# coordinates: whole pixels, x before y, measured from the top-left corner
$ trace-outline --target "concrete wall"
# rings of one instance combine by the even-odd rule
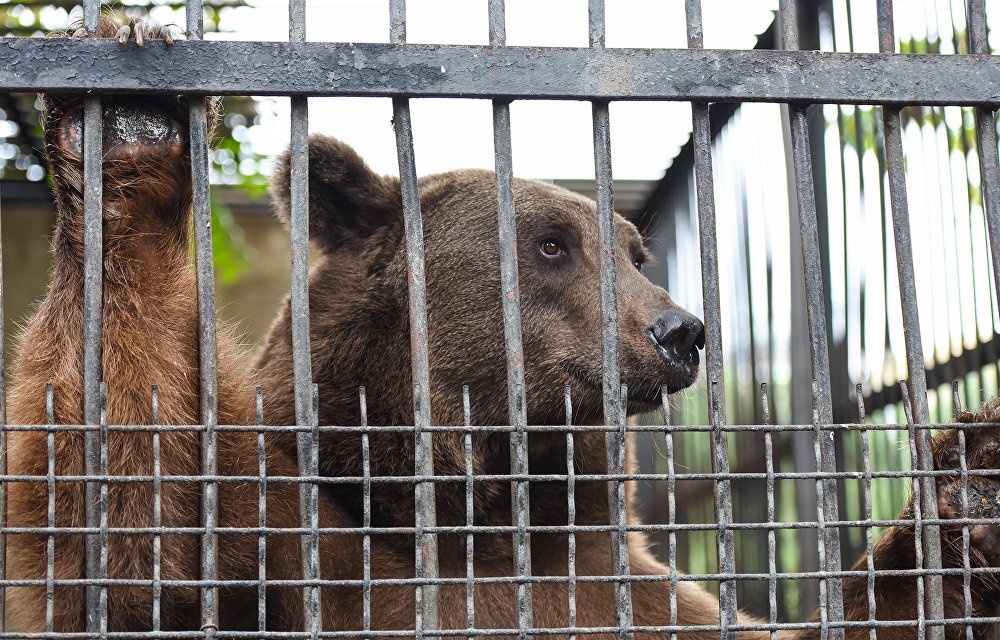
[[[233,207],[233,213],[249,248],[251,263],[235,283],[227,284],[217,281],[217,307],[220,317],[237,325],[248,344],[258,346],[289,288],[289,239],[286,229],[267,212],[267,207],[257,204],[251,207]],[[50,242],[54,219],[51,202],[46,199],[0,199],[0,217],[3,257],[3,305],[6,333],[5,347],[8,354],[21,327],[37,302],[44,296],[51,262]]]

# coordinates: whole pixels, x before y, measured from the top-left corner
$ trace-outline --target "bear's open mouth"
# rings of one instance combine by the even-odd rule
[[[105,99],[103,106],[103,160],[135,159],[148,154],[172,156],[180,153],[184,148],[185,127],[182,121],[183,114],[177,113],[178,109],[154,105],[150,103],[132,99]],[[59,122],[58,144],[66,151],[82,156],[84,118],[82,105],[75,105],[66,110]]]

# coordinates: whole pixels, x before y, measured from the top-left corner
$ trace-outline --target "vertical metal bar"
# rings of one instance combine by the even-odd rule
[[[609,474],[622,474],[625,468],[617,468],[618,461],[624,459],[616,453],[625,447],[624,435],[625,411],[621,403],[616,278],[614,216],[614,209],[611,180],[610,133],[609,105],[607,101],[593,101],[593,116],[596,173],[597,177],[596,192],[600,234],[603,362],[604,411],[606,424],[621,427],[618,431],[606,433],[606,449]],[[618,635],[620,640],[631,637],[632,615],[630,582],[625,579],[629,574],[628,550],[620,535],[614,534],[612,538],[612,566],[615,576],[623,579],[615,583],[616,622],[619,628]],[[622,531],[625,506],[618,498],[621,493],[618,488],[623,482],[619,479],[608,482],[610,524]]]
[[[692,103],[695,170],[702,272],[703,299],[705,327],[706,380],[709,422],[712,427],[712,458],[713,472],[723,474],[729,471],[728,438],[722,427],[725,421],[725,391],[721,327],[721,305],[719,291],[718,251],[712,166],[710,115],[707,103]],[[718,524],[717,541],[720,574],[731,576],[736,572],[733,533],[729,526],[733,523],[731,485],[729,479],[715,479],[714,486],[716,519]],[[730,628],[738,622],[735,584],[732,578],[722,578],[719,585],[721,637],[725,640],[735,640],[736,634]],[[698,49],[703,48],[702,20],[700,0],[687,0],[685,5],[689,48]]]
[[[571,387],[567,384],[564,389],[564,402],[566,417],[566,423],[568,430],[566,436],[567,496],[568,557],[567,561],[568,615],[567,623],[572,631],[568,635],[568,640],[576,640],[577,636],[575,629],[577,625],[577,588],[575,523],[576,517],[576,503],[575,490],[576,486],[575,467],[575,439],[572,431],[573,421],[573,413]]]
[[[266,447],[265,433],[263,429],[264,423],[263,390],[259,385],[256,389],[256,423],[260,429],[257,434],[258,478],[258,526],[260,530],[258,538],[258,631],[262,632],[266,630],[267,545],[267,538],[265,530],[267,526],[267,480]]]
[[[434,472],[432,432],[427,431],[431,417],[428,354],[428,333],[426,303],[426,285],[422,226],[408,97],[394,97],[393,102],[393,120],[396,136],[407,251],[411,356],[414,396],[415,475],[430,478]],[[434,482],[422,479],[415,486],[415,567],[417,578],[431,583],[416,585],[415,640],[423,640],[426,631],[436,629],[438,625],[438,587],[433,583],[438,577],[437,539],[433,533],[425,533],[425,527],[434,527],[436,522]],[[390,40],[394,43],[405,44],[405,0],[390,0]]]
[[[205,96],[189,96],[189,127],[192,174],[195,256],[199,325],[199,345],[200,419],[205,428],[202,437],[202,475],[215,476],[217,472],[217,347],[211,215],[208,174],[209,170],[207,116],[207,102]],[[204,528],[201,543],[201,579],[206,581],[201,590],[202,630],[207,640],[214,638],[218,630],[218,587],[214,584],[217,579],[217,549],[218,487],[214,480],[204,480],[202,484],[202,520]],[[186,5],[188,39],[199,40],[203,37],[203,8],[201,0],[187,0]]]
[[[307,461],[307,470],[313,481],[308,484],[309,493],[308,497],[309,511],[303,525],[309,529],[307,542],[308,554],[307,576],[312,583],[308,585],[310,591],[309,595],[310,631],[313,638],[317,640],[321,631],[321,619],[319,577],[319,486],[318,482],[319,468],[319,397],[318,384],[312,384],[311,389],[311,422],[309,435],[309,457]]]
[[[526,435],[524,429],[526,422],[526,409],[524,393],[524,364],[518,279],[518,259],[517,255],[509,101],[493,100],[495,159],[497,194],[501,293],[507,366],[508,414],[510,422],[515,428],[510,440],[511,474],[523,478],[528,474]],[[528,532],[530,509],[528,480],[521,479],[512,483],[512,520],[517,528],[514,536],[515,570],[518,578],[517,589],[519,638],[523,640],[532,624],[531,584],[528,580],[531,574],[530,536]],[[504,0],[490,0],[488,7],[491,46],[503,46],[505,42]]]
[[[970,547],[970,534],[968,524],[962,524],[962,533],[963,577],[963,592],[965,605],[963,614],[967,619],[971,619],[973,615],[971,588],[971,562],[969,553]],[[964,521],[968,517],[968,472],[966,456],[966,435],[964,430],[958,429],[959,444],[961,500],[961,517]],[[974,636],[972,624],[968,622],[965,626],[967,640],[973,640]]]
[[[161,621],[162,574],[162,539],[160,531],[162,524],[162,477],[161,454],[161,436],[159,428],[159,398],[158,385],[154,384],[151,387],[151,406],[153,431],[152,436],[153,464],[153,525],[154,529],[153,548],[153,606],[152,615],[154,633],[160,631]]]
[[[815,482],[815,488],[817,496],[816,511],[817,533],[817,552],[824,570],[829,572],[827,549],[827,535],[826,514],[824,509],[827,492],[824,480],[820,473],[823,469],[823,462],[822,431],[820,424],[819,410],[814,405],[812,422],[814,426],[813,451],[815,467],[818,471]],[[830,581],[821,575],[819,584],[821,637],[825,639],[838,632],[842,633],[842,629],[835,629],[831,630],[829,626],[831,610],[829,594],[831,587]],[[819,392],[819,383],[813,379],[812,387],[814,398]]]
[[[988,231],[996,295],[1000,296],[1000,161],[998,155],[996,120],[997,110],[990,108],[976,108],[975,112],[980,166],[985,215]],[[989,54],[989,49],[985,2],[981,0],[968,0],[969,45],[970,53],[984,56]],[[963,583],[966,603],[965,612],[966,617],[971,617],[970,567],[968,526],[963,525],[963,556],[964,564]],[[965,454],[965,433],[959,430],[963,510],[962,517],[967,518],[967,472]],[[971,625],[966,625],[966,635],[970,640],[973,636]],[[1000,301],[994,301],[994,307],[1000,305]],[[956,401],[956,413],[960,407]]]
[[[308,278],[309,218],[308,204],[309,198],[308,98],[304,96],[292,96],[291,102],[290,181],[290,228],[291,244],[290,273],[291,285],[290,292],[296,423],[299,427],[312,425],[316,417],[311,415],[311,397],[312,393]],[[315,560],[318,555],[318,538],[310,532],[302,536],[301,557],[303,576],[309,583],[303,589],[305,619],[312,637],[317,638],[320,631],[320,591],[315,581],[319,579],[318,564]],[[306,6],[304,0],[291,0],[288,5],[289,17],[289,42],[306,42]],[[311,432],[300,431],[297,436],[298,469],[300,477],[317,476],[311,464],[314,454]],[[299,484],[300,502],[300,517],[303,528],[308,528],[317,507],[317,483],[312,482]]]
[[[768,556],[768,622],[773,625],[777,622],[777,591],[776,540],[775,530],[772,526],[767,532]],[[767,523],[775,523],[775,483],[772,433],[770,429],[764,432],[765,445],[767,512]],[[769,427],[772,425],[767,383],[760,383],[760,392],[762,416],[763,423]],[[773,627],[770,633],[771,640],[776,640],[777,632]]]
[[[663,414],[667,478],[668,554],[669,586],[669,607],[670,613],[669,626],[677,626],[677,597],[678,573],[676,569],[677,557],[677,539],[675,527],[676,521],[676,475],[674,461],[674,442],[671,427],[672,422],[668,391],[665,385],[661,389],[661,401]],[[677,640],[677,631],[671,631],[669,640]]]
[[[423,478],[433,477],[432,432],[425,430],[430,423],[427,316],[422,224],[413,149],[409,104],[407,98],[393,98],[393,105],[399,162],[407,244],[412,365],[414,384],[414,400],[415,474]],[[416,507],[416,569],[418,578],[433,581],[438,577],[436,535],[423,532],[425,527],[433,527],[436,520],[434,483],[428,479],[416,483],[415,493]],[[437,628],[437,586],[433,584],[418,585],[416,593],[417,603],[416,638],[422,640],[425,631]]]
[[[107,417],[107,400],[105,383],[103,381],[100,385],[100,412],[99,437],[99,475],[101,479],[99,490],[99,539],[100,543],[99,564],[99,575],[106,579],[108,575],[108,544],[109,540],[108,527],[108,440]],[[98,611],[101,618],[100,627],[100,638],[107,638],[108,598],[108,592],[106,584],[100,587],[99,607]]]
[[[816,206],[806,106],[788,105],[788,109],[800,228],[807,312],[810,336],[813,389],[813,413],[818,451],[817,470],[826,473],[836,473],[835,449],[832,431],[822,429],[820,425],[830,425],[833,420],[828,346],[821,257],[819,244]],[[818,481],[818,529],[825,539],[818,541],[822,564],[827,572],[837,572],[841,569],[839,528],[825,526],[839,519],[835,478]],[[825,589],[826,597],[821,596],[821,617],[826,613],[827,621],[836,623],[844,620],[841,578],[826,577],[821,579],[821,591]],[[785,0],[778,5],[783,49],[798,50],[797,0]],[[834,638],[843,638],[844,628],[836,626],[829,630]],[[828,631],[824,624],[822,634],[825,638]]]
[[[996,110],[989,108],[976,108],[975,112],[984,205],[984,212],[988,229],[996,290],[1000,296],[1000,161],[998,157],[996,126]],[[968,0],[969,47],[972,54],[989,55],[985,0]]]
[[[369,435],[366,430],[362,435],[363,510],[363,630],[368,632],[371,628],[371,536],[369,532],[371,525],[371,489],[370,448]],[[361,422],[361,426],[368,428],[366,388],[362,385],[359,389],[359,398]]]
[[[6,345],[3,297],[2,241],[0,244],[0,475],[7,475],[7,462],[6,369],[4,351]],[[0,483],[0,581],[6,580],[6,533],[2,532],[7,524],[7,483]],[[0,585],[0,633],[5,632],[5,601],[6,587]],[[2,203],[0,203],[0,210],[2,210]]]
[[[918,622],[917,639],[924,640],[927,636],[927,604],[924,599],[929,596],[933,598],[938,594],[928,593],[927,576],[921,574],[917,579],[916,587],[917,603],[917,618]],[[918,451],[912,407],[907,387],[905,382],[900,382],[902,401],[908,427],[908,441],[911,459],[911,466],[916,469],[918,458]],[[926,525],[923,521],[921,496],[923,492],[923,483],[915,475],[912,479],[914,525],[914,535],[916,541],[922,540]],[[919,568],[924,567],[925,550],[922,544],[915,544],[915,566]]]
[[[866,562],[867,580],[868,622],[873,623],[876,619],[876,602],[874,590],[875,582],[875,572],[873,552],[874,542],[874,536],[870,522],[872,517],[872,473],[869,438],[867,430],[862,430],[860,434],[862,446],[863,482],[863,498],[864,520],[868,523],[865,527]],[[864,424],[866,418],[865,413],[864,396],[862,386],[859,382],[856,386],[856,393],[859,424]],[[869,640],[877,640],[877,633],[874,624],[869,627]]]
[[[50,529],[46,544],[46,616],[45,629],[47,633],[52,633],[54,629],[54,570],[55,538],[54,533],[56,509],[55,456],[55,431],[50,428],[47,434],[47,489],[48,493],[47,516],[47,525]],[[46,407],[47,423],[51,428],[54,424],[54,413],[53,386],[51,381],[46,383]]]
[[[905,157],[902,142],[900,108],[883,106],[885,148],[902,312],[911,408],[913,419],[916,450],[915,467],[922,471],[932,471],[934,467],[931,445],[927,399],[927,390],[913,262],[912,246],[905,177]],[[940,527],[936,524],[926,524],[922,529],[923,535],[921,539],[925,563],[922,567],[930,571],[941,571],[941,554]],[[891,0],[878,0],[877,5],[880,53],[895,53],[895,40]],[[922,577],[926,587],[928,615],[935,620],[943,620],[942,575],[932,573]],[[935,479],[930,475],[920,479],[920,508],[915,512],[930,520],[937,520],[937,505]],[[931,640],[943,640],[944,627],[936,623],[929,628]]]
[[[970,545],[969,525],[963,522],[962,531],[963,578],[964,615],[967,619],[971,619],[973,614],[971,588],[971,560],[969,555]],[[960,515],[963,520],[968,518],[968,472],[966,456],[966,435],[963,429],[957,429],[960,467],[961,511]],[[958,379],[952,382],[953,396],[953,418],[957,422],[962,413],[962,405],[960,396]],[[966,634],[967,640],[973,640],[974,636],[972,626],[970,622],[966,626]]]
[[[619,352],[618,315],[617,305],[615,217],[612,184],[609,101],[596,99],[592,103],[595,161],[596,195],[600,240],[600,282],[602,309],[603,388],[605,423],[619,427],[618,432],[607,432],[605,440],[609,474],[624,474],[624,430],[626,410],[622,405]],[[632,637],[631,629],[633,622],[631,594],[631,584],[627,579],[630,573],[627,540],[624,534],[625,520],[624,483],[620,478],[608,483],[610,525],[617,527],[611,539],[612,565],[615,576],[621,579],[615,583],[615,608],[619,640],[625,640]],[[605,0],[589,0],[589,43],[591,48],[600,49],[605,46]]]
[[[473,531],[474,521],[474,474],[472,436],[471,432],[467,431],[464,436],[465,491],[466,511],[466,525],[469,529],[466,538],[465,558],[466,562],[466,622],[467,628],[471,629],[475,627],[475,609],[474,586],[475,571],[474,566],[474,536]],[[463,405],[463,422],[466,427],[471,427],[471,405],[468,385],[463,385],[462,391]],[[469,636],[467,640],[473,640],[475,636]]]
[[[100,420],[100,385],[102,377],[102,328],[101,324],[103,295],[102,162],[103,153],[102,132],[102,110],[99,96],[86,96],[84,100],[84,122],[83,143],[84,165],[84,326],[84,421],[87,426],[96,427]],[[99,614],[102,589],[94,583],[86,587],[87,615],[87,630],[91,633],[106,633],[106,623]],[[95,430],[87,430],[84,435],[85,460],[84,471],[88,478],[97,476],[99,468],[100,450],[99,433]],[[85,485],[85,525],[92,530],[99,526],[99,487],[96,481],[89,478]],[[86,540],[86,577],[91,580],[105,577],[100,572],[100,540],[97,534],[88,534]],[[99,0],[85,0],[84,5],[84,27],[89,33],[97,34],[100,6]]]

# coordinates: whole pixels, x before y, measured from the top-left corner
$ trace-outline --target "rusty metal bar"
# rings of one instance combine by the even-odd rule
[[[615,473],[619,464],[623,464],[624,438],[626,411],[622,401],[619,353],[618,308],[616,285],[616,249],[614,201],[613,200],[609,102],[601,100],[592,102],[594,142],[597,210],[600,238],[600,282],[602,313],[603,393],[605,424],[619,426],[619,433],[607,432],[605,440],[606,454],[609,473]],[[625,522],[624,483],[619,482],[608,482],[609,512],[611,523],[618,529],[611,538],[612,570],[616,577],[628,578],[630,572],[627,541],[624,530]],[[632,616],[631,583],[624,579],[615,584],[615,610],[619,640],[625,640],[632,636]],[[592,49],[602,49],[605,41],[604,13],[605,9],[603,0],[589,0],[590,30],[589,38]]]
[[[508,100],[493,100],[493,123],[497,195],[501,296],[504,330],[507,373],[508,417],[515,429],[510,436],[511,473],[516,476],[523,476],[528,473],[528,459],[526,435],[523,429],[527,421],[524,375],[524,356],[521,329],[520,290],[518,280],[518,259],[511,138],[510,107]],[[519,579],[517,586],[519,640],[525,639],[532,624],[531,584],[527,580],[531,575],[531,554],[530,537],[527,533],[530,517],[529,481],[521,480],[512,483],[512,521],[518,529],[514,536],[515,572]],[[504,0],[490,0],[488,5],[490,40],[491,46],[504,46],[505,38]]]
[[[202,473],[206,476],[215,476],[217,472],[217,342],[211,212],[209,184],[208,129],[208,110],[206,96],[190,96],[189,101],[189,126],[192,179],[195,259],[199,330],[199,383],[200,419],[205,428],[201,441]],[[202,482],[202,521],[204,528],[201,540],[201,577],[206,583],[201,589],[202,632],[207,640],[214,638],[219,626],[217,571],[218,541],[216,531],[218,516],[218,485],[214,480],[207,479]],[[201,0],[187,0],[186,7],[188,42],[202,39],[204,26],[203,5]]]
[[[706,383],[709,424],[713,427],[711,446],[713,472],[726,474],[729,470],[728,436],[721,428],[726,419],[724,369],[721,329],[722,325],[719,286],[718,249],[712,157],[712,141],[709,106],[706,102],[693,102],[691,106],[693,121],[692,137],[695,160],[695,184],[697,199],[705,332]],[[720,574],[735,575],[735,555],[733,535],[730,526],[733,520],[731,483],[727,480],[719,479],[713,482],[716,521],[719,529],[717,536],[717,549]],[[730,628],[738,623],[735,583],[732,579],[724,579],[719,582],[721,636],[726,640],[735,640],[736,634]],[[693,50],[701,50],[703,46],[701,0],[687,0],[685,4],[688,46]]]
[[[830,367],[821,258],[818,235],[818,226],[806,105],[787,105],[795,180],[795,191],[799,220],[811,352],[813,413],[816,460],[816,468],[828,473],[836,471],[835,448],[832,434],[819,426],[833,422],[830,376]],[[839,529],[826,524],[839,520],[835,481],[817,479],[818,551],[822,568],[829,572],[839,571],[841,567]],[[843,621],[843,600],[841,580],[835,577],[823,577],[820,582],[820,611],[822,637],[843,638],[844,630],[838,626],[828,627],[827,623]],[[782,48],[788,50],[798,49],[798,21],[795,0],[790,0],[779,5]]]
[[[475,628],[475,578],[474,559],[475,543],[472,529],[475,523],[474,486],[473,447],[471,432],[466,432],[463,439],[464,451],[465,477],[466,525],[469,529],[465,542],[466,582],[466,624],[468,628]],[[463,385],[462,391],[463,419],[465,426],[471,426],[471,405],[468,385]],[[473,636],[469,636],[468,640],[473,640]]]
[[[176,42],[168,51],[148,47],[141,57],[113,42],[50,38],[3,38],[8,63],[0,68],[0,85],[9,91],[77,91],[82,77],[94,91],[119,91],[169,94],[458,97],[497,99],[651,100],[868,104],[905,104],[997,106],[1000,101],[993,88],[1000,84],[1000,60],[990,56],[952,55],[918,55],[758,50],[494,47],[459,45],[245,42],[189,40]],[[218,64],[201,64],[210,58]]]
[[[84,422],[91,426],[99,424],[101,417],[102,345],[103,269],[103,194],[102,163],[103,152],[102,131],[103,122],[101,102],[99,96],[91,95],[84,98],[84,120],[83,143],[84,167],[84,289],[83,293],[84,315]],[[90,529],[100,526],[100,485],[93,479],[100,474],[100,434],[89,430],[84,435],[84,473],[91,478],[85,485],[85,522]],[[87,631],[107,637],[106,616],[101,615],[106,606],[106,588],[91,583],[87,588]],[[89,534],[86,545],[86,575],[89,580],[106,577],[101,571],[101,540],[99,535]],[[84,5],[84,28],[90,33],[97,33],[101,3],[96,0],[85,0]]]
[[[422,223],[408,98],[398,97],[393,99],[393,124],[395,130],[405,228],[408,272],[410,337],[414,401],[415,476],[433,475],[433,433],[427,430],[431,420],[425,266]],[[434,527],[436,523],[435,488],[433,482],[421,481],[415,485],[415,569],[417,578],[429,582],[416,586],[416,615],[414,633],[416,640],[422,640],[428,632],[438,628],[438,589],[434,582],[438,576],[438,555],[436,534],[424,532],[426,527]],[[405,0],[390,0],[390,41],[404,44],[406,37]]]
[[[914,467],[926,471],[934,469],[929,422],[925,368],[915,281],[910,221],[906,188],[905,163],[899,107],[883,106],[883,116],[887,178],[889,185],[906,355],[909,396],[915,439]],[[932,477],[919,480],[920,490],[914,496],[915,507],[919,494],[920,508],[915,508],[916,529],[923,534],[919,537],[923,550],[924,569],[939,571],[942,567],[940,529],[937,524],[920,523],[920,517],[937,520],[936,482]],[[943,600],[941,596],[943,583],[941,575],[932,573],[921,578],[918,582],[925,590],[926,615],[934,621],[944,618]],[[891,55],[896,49],[891,0],[877,0],[877,12],[880,52]],[[928,630],[930,640],[943,640],[945,631],[941,625],[931,625]]]
[[[620,473],[624,470],[626,436],[625,432],[627,391],[621,382],[618,323],[618,305],[616,283],[616,253],[615,218],[613,194],[609,102],[601,100],[592,102],[593,121],[597,210],[600,239],[600,284],[602,311],[603,396],[605,422],[618,428],[616,432],[608,432],[605,437],[606,457],[609,474]],[[608,492],[610,524],[616,527],[611,536],[611,563],[614,576],[623,578],[615,583],[615,613],[619,640],[626,640],[633,637],[633,616],[628,549],[626,527],[625,484],[619,480],[608,482]],[[604,0],[589,0],[589,46],[595,50],[603,50],[606,37]]]
[[[257,586],[258,600],[258,631],[265,631],[266,627],[267,585],[267,488],[268,482],[265,432],[261,429],[257,433],[258,483],[258,526],[261,531],[258,536],[258,582]],[[257,386],[255,397],[255,414],[258,427],[263,427],[264,423],[263,387]]]
[[[162,517],[162,492],[161,433],[155,427],[159,426],[159,389],[155,383],[151,388],[151,413],[153,430],[152,435],[153,461],[153,528],[158,531],[154,534],[153,545],[153,631],[160,631],[161,621],[162,569],[162,537],[158,530],[163,526]]]
[[[291,96],[290,153],[290,296],[296,425],[311,426],[318,417],[312,415],[312,383],[308,278],[309,268],[309,185],[308,96]],[[310,523],[315,522],[318,505],[318,485],[314,483],[299,485],[301,526],[312,530],[302,537],[301,550],[302,573],[305,580],[319,580],[318,537]],[[318,445],[311,432],[299,432],[297,436],[297,460],[300,477],[316,477],[319,473],[313,462]],[[314,584],[303,589],[303,602],[307,629],[315,640],[321,631],[319,587]],[[288,5],[289,17],[289,43],[304,43],[306,39],[306,4],[304,0],[291,0]]]
[[[576,559],[576,536],[573,529],[576,525],[576,501],[575,492],[576,488],[575,465],[575,442],[573,432],[569,429],[566,434],[567,500],[567,524],[569,531],[567,539],[568,547],[567,571],[568,613],[567,623],[571,627],[577,627],[577,582]],[[565,385],[564,390],[564,403],[567,427],[571,428],[573,424],[573,411],[571,389],[570,385]],[[576,633],[570,633],[568,640],[576,640]]]
[[[997,111],[995,107],[981,107],[976,109],[976,123],[979,165],[981,174],[984,212],[988,230],[996,295],[1000,295],[1000,161],[998,155],[996,120]],[[989,56],[989,49],[985,0],[968,0],[969,49],[971,53],[985,56]]]

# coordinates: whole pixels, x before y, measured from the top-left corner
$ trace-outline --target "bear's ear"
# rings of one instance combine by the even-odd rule
[[[309,141],[309,197],[310,239],[323,250],[329,252],[353,243],[365,241],[381,229],[395,225],[402,226],[402,210],[399,183],[395,178],[381,176],[373,172],[350,146],[332,137],[312,134]],[[290,151],[279,157],[269,190],[276,205],[279,218],[287,224],[290,218]]]

